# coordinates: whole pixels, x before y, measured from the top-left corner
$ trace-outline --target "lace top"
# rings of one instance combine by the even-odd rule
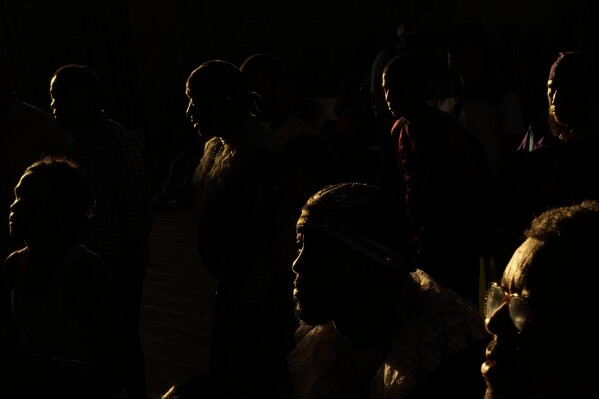
[[[469,345],[484,338],[484,325],[474,304],[453,292],[438,285],[423,271],[417,270],[411,274],[415,283],[398,298],[398,309],[409,310],[409,317],[392,330],[390,342],[379,344],[365,351],[355,351],[347,339],[338,332],[332,322],[312,328],[304,324],[296,333],[299,342],[288,358],[296,398],[403,398],[410,394],[413,388],[431,372],[452,356]],[[360,370],[375,370],[368,387],[362,382]]]

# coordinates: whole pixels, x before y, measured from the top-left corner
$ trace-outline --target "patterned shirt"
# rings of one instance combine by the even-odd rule
[[[391,316],[392,333],[388,343],[382,342],[368,349],[358,351],[351,346],[350,341],[336,329],[333,322],[314,327],[303,324],[296,332],[297,347],[288,355],[288,363],[294,388],[294,399],[316,398],[321,399],[343,398],[348,399],[399,399],[408,397],[421,384],[427,384],[431,376],[445,364],[450,364],[454,356],[471,346],[478,347],[485,339],[484,324],[473,303],[453,292],[440,286],[424,271],[418,269],[412,273],[413,284],[407,285],[397,299],[397,309],[405,314]],[[463,386],[461,393],[472,392],[471,397],[483,397],[476,386],[470,391],[469,382],[479,381],[480,361],[475,357],[467,360],[475,368],[469,367],[469,372],[459,373],[459,379],[450,378],[446,381],[439,379],[437,389],[453,388]],[[484,352],[481,347],[481,361]],[[361,370],[375,370],[365,373]]]
[[[151,226],[151,205],[149,177],[140,147],[130,132],[120,124],[103,115],[97,122],[76,140],[72,148],[72,157],[83,165],[91,179],[96,194],[96,205],[94,217],[86,236],[86,245],[100,255],[108,265],[125,257],[148,258],[149,233]]]

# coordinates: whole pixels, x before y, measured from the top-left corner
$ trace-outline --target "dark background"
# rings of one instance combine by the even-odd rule
[[[0,0],[0,49],[8,52],[18,67],[18,91],[23,100],[49,111],[49,81],[56,67],[69,63],[84,63],[95,69],[106,84],[107,109],[112,117],[143,136],[154,187],[164,178],[171,158],[195,136],[185,116],[186,102],[184,91],[185,81],[190,72],[203,61],[215,58],[223,59],[239,65],[248,56],[257,52],[268,52],[278,58],[286,68],[292,89],[311,98],[335,98],[347,73],[368,67],[376,52],[391,43],[397,27],[403,21],[416,21],[427,35],[439,43],[439,48],[457,24],[467,21],[479,22],[484,26],[501,63],[526,63],[527,58],[512,55],[508,35],[508,28],[517,33],[525,51],[544,51],[553,59],[555,51],[576,49],[588,52],[594,62],[598,41],[591,1],[571,0],[566,2],[533,0],[411,0],[407,1],[357,0],[250,1],[246,0],[112,0],[100,1],[78,0]]]

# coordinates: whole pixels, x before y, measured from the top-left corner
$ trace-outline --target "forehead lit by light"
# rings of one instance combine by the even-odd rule
[[[525,286],[524,275],[532,263],[535,256],[543,245],[543,242],[533,238],[528,238],[516,250],[505,269],[503,274],[502,283],[503,286],[512,290],[517,291]]]
[[[50,83],[50,91],[52,94],[54,87],[55,89],[56,83],[57,77],[58,76],[54,75],[51,80]]]

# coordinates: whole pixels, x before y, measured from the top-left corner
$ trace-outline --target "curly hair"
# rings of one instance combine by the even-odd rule
[[[525,236],[529,238],[534,238],[546,242],[564,242],[568,241],[579,242],[595,242],[599,236],[599,201],[591,200],[585,200],[581,202],[573,205],[553,208],[546,211],[534,218],[530,226],[525,232]]]
[[[559,300],[563,303],[570,301],[577,302],[576,306],[580,308],[589,308],[594,312],[596,308],[596,282],[599,276],[599,202],[594,200],[585,200],[572,205],[553,208],[542,213],[533,219],[530,226],[525,232],[526,238],[540,240],[542,244],[536,255],[537,260],[526,270],[526,277],[529,287],[538,291],[553,292],[557,290],[574,293],[565,300],[561,295]]]

